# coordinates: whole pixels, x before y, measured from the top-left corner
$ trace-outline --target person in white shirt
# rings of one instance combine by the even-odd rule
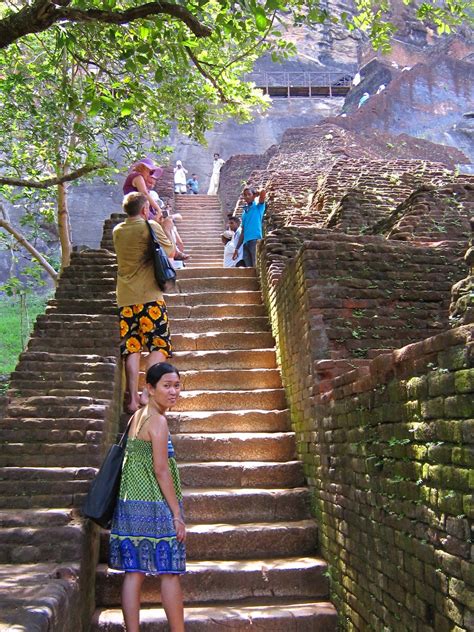
[[[187,192],[187,184],[186,186],[187,178],[187,170],[183,166],[182,162],[179,160],[177,160],[176,165],[174,169],[174,177],[175,193],[186,194]]]
[[[241,232],[242,231],[240,218],[236,216],[230,216],[228,222],[229,220],[229,227],[233,234],[233,240],[234,250],[236,249],[238,244]],[[236,267],[242,267],[245,265],[243,259],[243,246],[242,244],[238,250],[238,256],[234,259]]]
[[[208,191],[207,195],[217,195],[218,191],[220,176],[220,172],[222,167],[225,162],[223,159],[221,159],[218,153],[215,153],[214,156],[212,173]]]
[[[233,239],[233,234],[231,230],[225,230],[221,235],[222,242],[224,245],[224,252],[223,267],[226,268],[236,267],[236,262],[233,258],[233,254],[235,250]]]

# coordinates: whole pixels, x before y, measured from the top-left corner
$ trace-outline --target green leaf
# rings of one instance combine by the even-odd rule
[[[132,104],[129,102],[125,102],[122,106],[120,113],[121,116],[123,117],[131,115],[133,110]]]
[[[255,11],[255,22],[258,30],[261,31],[265,31],[267,28],[268,24],[268,20],[264,10],[261,7],[257,7]]]

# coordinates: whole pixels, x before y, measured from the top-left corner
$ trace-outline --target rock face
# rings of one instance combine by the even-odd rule
[[[353,94],[348,94],[347,109],[350,113],[350,128],[359,130],[374,129],[395,133],[405,133],[414,137],[427,139],[434,142],[459,148],[469,156],[470,162],[474,162],[474,147],[472,143],[471,127],[462,116],[471,109],[474,98],[474,64],[444,55],[440,55],[426,60],[403,72],[386,69],[384,77],[388,80],[389,72],[393,78],[384,91],[377,95],[373,95],[374,84],[384,80],[381,76],[383,66],[378,62],[372,62],[379,67],[378,73],[369,73],[367,86],[367,90],[372,96],[359,110],[354,110],[360,93],[365,91],[366,83],[362,83]],[[375,82],[373,76],[377,77]]]

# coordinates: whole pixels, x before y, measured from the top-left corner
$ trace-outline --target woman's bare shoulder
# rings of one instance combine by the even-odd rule
[[[151,436],[152,435],[158,436],[164,432],[168,433],[168,426],[166,417],[162,414],[154,410],[149,419],[148,428]]]

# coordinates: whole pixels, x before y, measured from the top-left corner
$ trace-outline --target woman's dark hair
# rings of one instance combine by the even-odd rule
[[[169,363],[163,362],[152,365],[148,370],[146,374],[146,383],[151,385],[151,386],[155,387],[163,375],[175,373],[180,377],[178,369]]]

